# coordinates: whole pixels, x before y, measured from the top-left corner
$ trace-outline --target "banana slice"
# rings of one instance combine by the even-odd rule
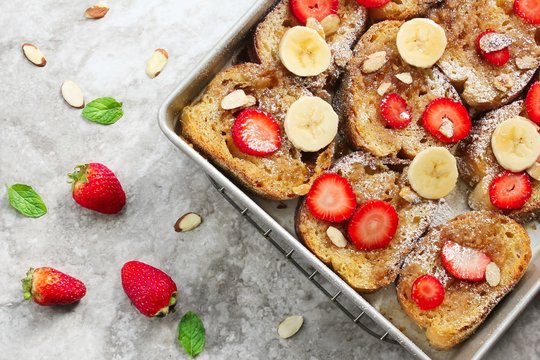
[[[447,41],[446,35],[444,29],[432,20],[423,18],[415,18],[404,23],[399,29],[396,40],[398,51],[403,60],[409,64],[421,68],[429,68],[435,64],[441,57],[446,49]]]
[[[337,134],[338,126],[338,116],[330,104],[318,97],[302,97],[291,105],[286,115],[284,123],[284,127],[286,135],[295,147],[302,151],[309,152],[316,152],[330,144]]]
[[[279,56],[284,66],[295,75],[304,77],[309,76],[316,76],[327,70],[331,63],[331,52],[329,47],[325,40],[320,36],[318,32],[313,29],[302,26],[295,26],[287,31],[282,38],[279,47]]]
[[[457,163],[455,158],[446,148],[440,147],[430,147],[420,152],[413,160],[408,170],[408,177],[411,187],[421,196],[428,199],[439,199],[444,197],[450,193],[456,186],[458,175]]]
[[[492,135],[491,142],[493,152],[499,164],[504,168],[513,172],[519,172],[527,169],[532,166],[540,155],[540,135],[533,124],[525,118],[518,116],[507,120],[498,125]]]

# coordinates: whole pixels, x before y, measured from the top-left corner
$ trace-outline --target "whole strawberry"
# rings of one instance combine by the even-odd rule
[[[84,297],[86,293],[86,288],[83,282],[75,278],[50,267],[41,267],[35,269],[31,268],[27,273],[26,277],[22,280],[24,296],[25,301],[32,298],[35,303],[45,306],[60,305],[67,305],[78,301]]]
[[[74,200],[83,207],[105,214],[115,214],[121,211],[126,202],[126,195],[120,183],[114,173],[104,165],[99,163],[91,163],[77,166],[74,172],[68,175],[72,181],[72,195]]]
[[[137,261],[129,261],[121,268],[121,277],[123,289],[136,308],[144,315],[150,317],[158,316],[159,317],[167,315],[170,311],[174,311],[174,306],[176,305],[177,291],[177,287],[173,280],[164,272],[150,265]]]

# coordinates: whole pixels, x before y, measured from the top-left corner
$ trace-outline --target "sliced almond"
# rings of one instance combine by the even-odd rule
[[[222,109],[227,110],[231,110],[255,105],[257,101],[255,97],[245,94],[244,90],[240,89],[233,91],[227,95],[222,99],[221,104]]]
[[[422,199],[422,198],[408,186],[404,186],[400,191],[398,195],[406,201],[412,204],[416,204],[423,200]]]
[[[323,27],[320,22],[316,19],[312,17],[309,17],[306,22],[306,27],[310,28],[316,31],[317,31],[322,38],[325,39],[325,32]]]
[[[412,84],[413,81],[411,73],[407,72],[403,73],[400,73],[395,75],[395,77],[405,84]]]
[[[99,19],[104,17],[108,12],[110,8],[105,4],[101,2],[98,3],[86,9],[84,14],[86,18],[91,19]]]
[[[309,191],[311,187],[309,184],[303,184],[298,186],[297,186],[292,189],[293,193],[300,196],[306,195]]]
[[[196,228],[202,223],[202,219],[201,216],[195,213],[191,212],[189,212],[180,217],[177,221],[174,226],[175,231],[178,232],[185,232],[190,231]]]
[[[80,108],[84,107],[84,96],[82,91],[77,84],[70,80],[65,80],[61,87],[61,92],[64,99],[69,105],[75,108]]]
[[[538,181],[540,181],[540,161],[539,163],[540,157],[531,167],[526,170],[529,175],[534,179]]]
[[[148,61],[146,65],[146,73],[150,78],[154,78],[158,76],[166,65],[168,60],[168,55],[167,51],[161,48],[157,48],[154,52],[151,57]]]
[[[278,327],[278,334],[282,339],[286,339],[291,337],[295,335],[299,331],[302,326],[304,321],[303,317],[298,315],[287,317],[287,318],[280,323]]]
[[[331,14],[326,17],[320,22],[324,30],[325,35],[328,36],[332,35],[337,32],[340,26],[341,22],[340,17],[336,14]]]
[[[481,50],[488,53],[501,50],[511,45],[515,41],[509,36],[504,34],[493,32],[482,36],[479,42],[479,46]]]
[[[392,84],[389,82],[384,82],[378,87],[377,92],[380,96],[382,96],[388,91]]]
[[[514,83],[514,80],[511,74],[502,74],[498,76],[493,80],[493,82],[494,86],[499,90],[503,92],[505,92],[513,87]]]
[[[345,248],[348,243],[345,237],[342,232],[338,229],[332,226],[330,226],[327,230],[326,232],[328,237],[334,245],[340,248]]]
[[[362,70],[363,72],[368,74],[377,71],[383,67],[387,61],[386,51],[380,51],[369,55],[362,65]]]
[[[492,287],[494,287],[500,284],[501,276],[500,268],[498,267],[496,263],[492,262],[491,262],[487,265],[486,269],[485,278],[487,283]]]
[[[526,70],[533,69],[537,67],[539,62],[538,60],[531,56],[523,56],[525,57],[516,58],[515,63],[516,61],[516,66],[521,70]]]
[[[448,138],[452,138],[454,135],[454,126],[452,122],[446,118],[443,118],[443,120],[439,128],[439,132]]]
[[[25,56],[30,62],[37,66],[41,67],[45,66],[47,62],[43,54],[35,45],[29,43],[25,43],[22,45],[22,49]]]

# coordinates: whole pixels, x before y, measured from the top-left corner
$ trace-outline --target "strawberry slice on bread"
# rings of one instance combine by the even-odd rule
[[[412,118],[411,110],[404,99],[399,94],[395,93],[390,93],[381,100],[380,107],[381,114],[387,125],[392,128],[399,129],[405,128],[411,122]]]
[[[526,101],[525,105],[526,107],[527,114],[530,120],[531,120],[540,126],[540,81],[536,81],[530,88],[527,94]]]
[[[328,16],[333,14],[337,14],[339,4],[339,0],[290,0],[291,11],[298,20],[301,23],[305,25],[308,18],[314,18],[320,22],[321,21]]]
[[[393,206],[381,200],[369,200],[362,205],[355,213],[348,224],[347,230],[350,240],[358,249],[367,251],[386,247],[392,240],[397,230],[399,217]]]
[[[524,19],[528,23],[536,25],[540,24],[540,0],[514,0],[514,10],[518,16]]]
[[[280,127],[276,120],[269,114],[261,110],[255,109],[246,109],[238,115],[231,129],[231,135],[234,143],[240,151],[246,154],[256,156],[264,156],[269,155],[277,151],[281,146],[281,132]]]
[[[483,37],[489,34],[498,34],[495,30],[490,29],[484,31],[478,35],[475,42],[477,51],[481,54],[484,59],[490,63],[496,66],[502,66],[506,64],[510,59],[510,55],[509,48],[505,47],[499,50],[491,51],[484,51],[481,47],[481,41]]]
[[[444,295],[445,293],[444,288],[440,281],[434,276],[425,274],[417,278],[413,284],[411,290],[411,298],[421,310],[430,310],[439,306],[444,300]]]
[[[389,0],[357,0],[358,4],[363,6],[367,8],[374,8],[381,7],[389,3],[391,1]]]
[[[489,187],[489,195],[491,203],[496,207],[500,209],[518,209],[523,207],[532,194],[532,188],[529,176],[525,173],[514,173],[507,171],[505,171],[494,178]]]
[[[429,103],[422,115],[422,122],[425,129],[439,140],[445,143],[455,143],[465,138],[470,132],[472,128],[472,122],[468,112],[461,102],[450,98],[438,98]]]
[[[481,251],[470,247],[466,247],[452,241],[446,241],[442,247],[441,252],[441,257],[442,263],[445,268],[451,275],[460,280],[475,281],[482,281],[485,279],[486,267],[491,261],[490,257]]]
[[[356,207],[356,197],[351,186],[346,178],[332,173],[328,173],[322,175],[316,179],[306,197],[306,203],[308,208],[312,215],[321,220],[332,222],[340,222],[346,220],[351,217]]]

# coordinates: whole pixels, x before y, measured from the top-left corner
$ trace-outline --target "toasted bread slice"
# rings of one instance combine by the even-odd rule
[[[499,107],[516,99],[532,77],[540,64],[540,47],[534,36],[539,36],[538,27],[527,23],[513,12],[513,0],[503,0],[497,1],[475,0],[468,1],[456,0],[446,0],[443,5],[430,11],[429,17],[438,23],[445,29],[448,41],[446,51],[437,64],[459,91],[462,98],[470,107],[478,111],[484,111]],[[483,59],[476,49],[475,42],[478,35],[489,28],[509,36],[515,41],[509,46],[510,54],[510,59],[504,66],[494,66]],[[525,57],[537,62],[526,69],[520,68],[517,63],[521,63]]]
[[[396,287],[398,299],[404,311],[421,327],[426,329],[426,336],[431,345],[440,349],[449,349],[467,338],[473,333],[502,298],[512,289],[525,273],[531,258],[530,238],[523,227],[508,217],[488,211],[471,212],[458,216],[447,223],[430,230],[418,243],[417,247],[408,255],[400,272]],[[461,281],[454,278],[447,272],[442,264],[440,252],[442,246],[448,239],[464,246],[479,249],[487,254],[500,269],[501,279],[497,286],[491,287],[486,281],[476,282]],[[445,288],[444,302],[438,307],[427,311],[420,310],[411,298],[411,286],[420,275],[429,274],[438,278]]]
[[[402,23],[401,21],[384,21],[373,25],[361,38],[354,51],[354,56],[347,67],[346,76],[339,89],[335,99],[335,106],[340,114],[346,136],[351,146],[356,149],[360,149],[381,157],[398,155],[411,158],[424,149],[431,146],[444,146],[441,142],[425,130],[420,123],[422,114],[426,106],[433,100],[440,97],[448,97],[459,100],[459,96],[443,74],[435,67],[431,69],[419,69],[406,64],[399,55],[396,44],[397,33]],[[384,84],[391,84],[386,93],[396,92],[404,98],[412,111],[412,121],[405,129],[392,129],[387,127],[379,111],[379,106],[383,96],[378,93],[378,88]],[[386,52],[387,62],[377,71],[369,73],[363,72],[363,65],[368,56],[382,51]],[[403,73],[409,73],[412,78],[412,84],[405,84],[395,76]]]
[[[245,63],[228,68],[216,76],[208,86],[201,98],[194,104],[183,109],[180,123],[181,135],[210,160],[234,177],[243,185],[253,192],[270,199],[280,200],[298,197],[295,188],[304,184],[308,184],[330,166],[334,151],[334,142],[317,153],[304,154],[295,148],[286,137],[282,125],[289,106],[300,97],[312,95],[309,91],[295,84],[287,77],[275,70],[268,70],[257,64]],[[222,110],[221,103],[223,98],[236,89],[243,89],[247,94],[255,97],[259,108],[273,115],[280,124],[282,137],[282,147],[275,153],[265,157],[258,157],[245,154],[239,151],[234,144],[231,137],[231,127],[239,110]]]
[[[525,115],[524,100],[519,100],[495,110],[489,112],[475,122],[473,129],[468,137],[459,145],[457,153],[458,159],[458,165],[461,177],[475,189],[469,194],[469,206],[474,210],[489,210],[498,212],[506,215],[521,223],[529,222],[540,217],[540,182],[531,178],[532,195],[522,208],[514,210],[504,210],[498,209],[491,204],[489,197],[489,187],[494,177],[505,170],[498,164],[491,147],[491,137],[497,125],[517,115]]]
[[[425,15],[430,8],[444,1],[445,0],[402,0],[398,1],[391,1],[383,6],[369,9],[370,18],[374,21],[389,20],[406,20],[415,17],[419,17]]]
[[[340,26],[337,32],[327,37],[326,40],[330,47],[333,59],[329,68],[319,76],[301,78],[290,73],[283,67],[279,55],[279,44],[286,31],[295,26],[301,25],[291,12],[289,0],[282,0],[276,6],[257,27],[254,39],[254,60],[268,67],[277,67],[290,74],[299,83],[313,91],[316,95],[333,85],[339,77],[352,55],[352,48],[365,28],[367,17],[367,12],[365,8],[357,4],[356,0],[339,0],[338,14],[341,20]]]
[[[395,280],[404,257],[412,248],[417,240],[426,230],[437,207],[435,202],[421,199],[407,186],[406,173],[403,168],[408,161],[389,158],[376,158],[366,153],[356,152],[341,158],[328,170],[347,178],[352,186],[359,204],[372,199],[384,200],[392,204],[398,213],[399,219],[397,232],[390,244],[386,248],[369,251],[359,251],[350,243],[344,248],[337,247],[329,239],[326,232],[330,225],[336,227],[346,236],[346,223],[333,224],[319,220],[312,216],[304,201],[299,202],[295,219],[296,231],[299,237],[314,254],[334,269],[347,283],[360,292],[373,292],[391,283]],[[407,202],[402,196],[409,198]]]

